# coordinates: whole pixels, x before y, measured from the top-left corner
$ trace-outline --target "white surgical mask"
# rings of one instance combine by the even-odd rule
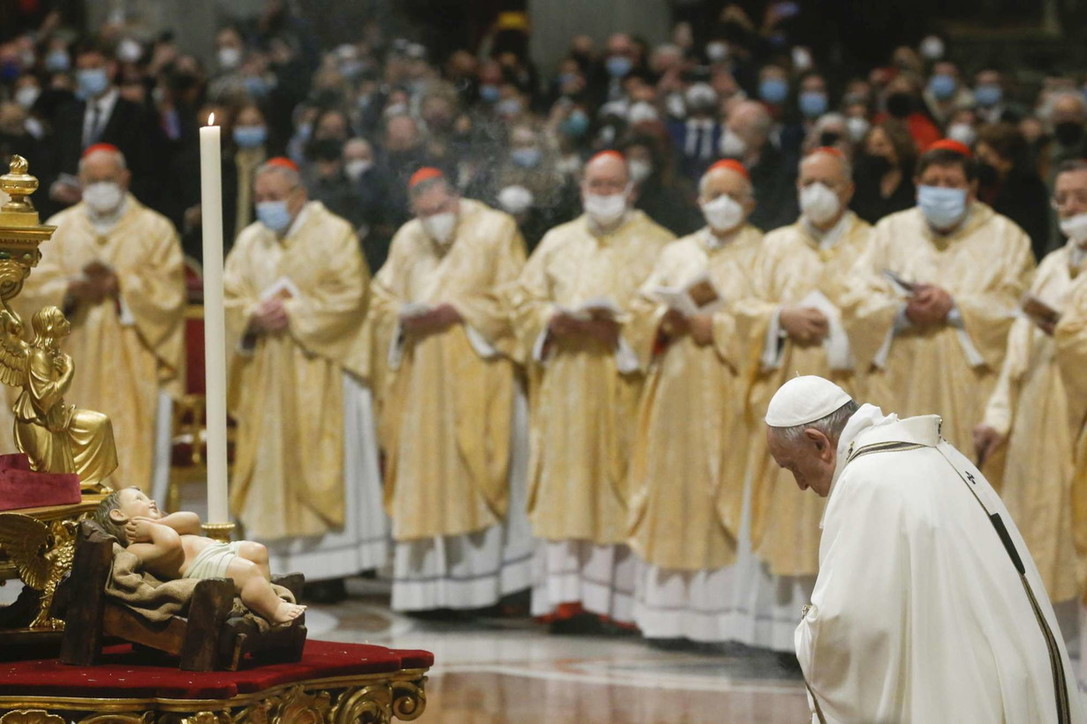
[[[1074,216],[1060,220],[1059,224],[1061,232],[1076,244],[1083,245],[1087,240],[1087,213],[1081,213]]]
[[[372,160],[364,159],[353,159],[346,162],[344,167],[345,173],[352,181],[356,181],[373,166]]]
[[[743,206],[728,195],[722,195],[702,205],[701,209],[706,220],[710,227],[717,231],[728,231],[739,225],[744,219],[744,211]]]
[[[971,147],[977,138],[976,130],[968,123],[962,122],[958,122],[950,125],[947,132],[947,137],[964,144]]]
[[[631,178],[636,184],[640,184],[652,174],[652,163],[642,159],[631,159],[628,164]]]
[[[849,137],[853,142],[857,143],[861,141],[869,129],[870,125],[866,119],[858,116],[855,116],[846,118],[846,126]]]
[[[513,185],[503,188],[498,194],[497,199],[501,208],[508,213],[516,215],[528,211],[532,206],[534,202],[534,196],[530,190],[520,185]]]
[[[840,200],[833,190],[821,182],[816,182],[802,188],[799,195],[800,206],[803,213],[810,221],[818,225],[825,224],[841,211],[841,204]]]
[[[421,223],[425,231],[433,240],[442,245],[447,245],[453,240],[454,232],[456,226],[457,220],[456,214],[452,212],[444,212],[421,218]]]
[[[585,194],[583,201],[584,209],[592,221],[599,226],[609,226],[620,220],[627,210],[627,201],[625,192],[609,195],[593,194]]]
[[[14,95],[14,99],[16,103],[25,109],[31,108],[41,93],[37,85],[24,85],[17,90]]]
[[[110,181],[101,181],[87,185],[83,190],[82,199],[96,216],[102,216],[107,215],[117,210],[124,198],[124,192],[116,182]]]
[[[730,158],[741,158],[747,153],[748,145],[744,139],[730,129],[726,129],[721,137],[720,144],[720,151],[723,156]]]
[[[242,50],[236,47],[229,46],[218,49],[218,61],[220,66],[225,69],[234,69],[239,65],[242,59]]]
[[[966,189],[951,188],[920,185],[917,190],[918,205],[930,226],[938,230],[948,229],[958,224],[966,213]]]

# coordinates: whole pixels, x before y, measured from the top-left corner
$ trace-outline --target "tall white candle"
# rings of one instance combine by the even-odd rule
[[[204,324],[206,385],[207,476],[208,523],[228,523],[228,481],[226,419],[226,372],[223,258],[220,128],[214,124],[214,114],[210,115],[207,127],[200,128],[201,174],[201,203],[203,251]]]

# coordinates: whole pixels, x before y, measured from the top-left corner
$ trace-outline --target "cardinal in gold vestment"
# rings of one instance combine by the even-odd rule
[[[182,251],[172,223],[163,216],[141,204],[126,191],[129,177],[122,154],[112,146],[102,144],[90,147],[79,164],[85,200],[51,218],[47,223],[58,227],[51,240],[41,245],[42,260],[30,275],[14,306],[26,322],[38,308],[49,305],[59,306],[71,322],[72,331],[62,348],[75,362],[76,372],[65,396],[67,403],[106,414],[112,421],[119,465],[109,480],[113,487],[135,485],[151,493],[153,475],[161,492],[168,474],[168,455],[164,467],[153,471],[156,452],[170,444],[169,411],[170,398],[179,394],[184,361],[183,314],[185,299]]]
[[[229,406],[239,425],[230,496],[231,508],[245,527],[246,536],[268,543],[271,554],[306,572],[308,578],[334,578],[384,563],[383,525],[373,514],[379,512],[376,452],[368,449],[374,442],[367,391],[368,357],[365,330],[369,275],[351,224],[329,212],[321,203],[308,201],[293,162],[276,158],[257,170],[254,187],[259,221],[244,229],[227,258],[224,276],[228,349],[234,350],[230,361]],[[357,501],[368,494],[373,499],[366,505]],[[362,460],[348,457],[362,448]]]
[[[639,406],[629,473],[630,545],[644,564],[638,573],[634,619],[645,638],[722,642],[731,638],[734,592],[731,585],[739,529],[722,514],[720,503],[742,492],[749,436],[744,411],[752,360],[744,358],[745,346],[738,343],[732,307],[750,294],[748,287],[763,234],[745,221],[755,205],[748,173],[737,161],[725,160],[713,165],[700,181],[700,200],[708,226],[665,247],[633,307],[632,333],[639,355],[649,360],[647,379]],[[686,297],[674,298],[675,290],[684,290]]]
[[[516,385],[507,294],[525,263],[524,243],[512,216],[456,195],[439,170],[426,168],[413,175],[408,192],[417,218],[404,225],[393,238],[389,258],[375,278],[372,314],[377,340],[373,366],[386,366],[382,416],[383,442],[386,452],[385,498],[396,542],[392,607],[396,610],[426,610],[444,608],[479,608],[496,604],[503,595],[528,587],[531,561],[526,547],[520,561],[505,566],[506,515],[524,517],[523,509],[510,511],[511,451]]]
[[[547,541],[538,551],[533,596],[533,614],[550,614],[563,604],[580,604],[588,611],[623,621],[630,621],[634,566],[627,547],[627,468],[637,402],[643,378],[642,366],[623,334],[632,302],[664,245],[675,237],[629,205],[632,195],[626,160],[617,152],[603,152],[589,161],[581,187],[585,214],[548,232],[529,260],[514,291],[515,324],[522,353],[528,358],[531,408],[531,446],[528,511],[535,535]]]
[[[760,565],[753,568],[747,607],[753,620],[744,624],[737,637],[746,643],[784,651],[791,650],[796,608],[807,602],[816,573],[823,500],[795,489],[788,472],[777,467],[768,451],[760,417],[770,398],[784,381],[799,374],[825,376],[855,394],[859,384],[848,339],[842,326],[838,302],[842,278],[868,244],[871,227],[847,209],[853,188],[846,161],[836,149],[817,149],[800,162],[798,182],[802,215],[795,224],[767,233],[755,265],[751,298],[739,301],[736,311],[738,333],[760,359],[748,400],[751,446],[748,460],[750,545]],[[727,516],[739,527],[744,503],[739,494],[721,502]]]

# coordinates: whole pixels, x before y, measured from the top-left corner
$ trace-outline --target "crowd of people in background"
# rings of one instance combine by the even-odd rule
[[[147,41],[114,24],[80,36],[51,22],[0,45],[0,151],[31,157],[49,193],[38,201],[44,212],[57,211],[80,200],[75,168],[81,148],[98,141],[115,144],[129,161],[136,197],[175,222],[188,255],[200,258],[197,130],[212,114],[224,129],[227,238],[233,238],[252,218],[251,175],[259,160],[285,154],[301,166],[309,193],[357,227],[371,270],[379,270],[393,232],[410,217],[404,183],[419,166],[441,167],[462,193],[515,215],[531,250],[546,230],[579,214],[576,182],[585,159],[598,150],[617,148],[630,158],[641,210],[680,236],[701,226],[694,183],[715,159],[738,158],[751,170],[759,205],[752,223],[766,232],[794,221],[798,212],[793,191],[797,159],[816,146],[838,146],[852,161],[858,191],[852,203],[859,216],[870,222],[914,204],[913,163],[932,142],[946,135],[976,148],[982,164],[979,197],[1028,231],[1037,258],[1059,242],[1046,190],[1060,161],[1085,155],[1087,112],[1081,78],[1055,73],[1031,89],[1000,68],[957,66],[938,35],[893,50],[885,65],[851,77],[819,62],[806,47],[785,45],[766,25],[730,5],[696,45],[690,23],[676,23],[669,42],[654,45],[620,32],[601,43],[577,35],[556,69],[537,69],[528,56],[528,27],[522,14],[503,15],[481,51],[462,49],[440,59],[408,38],[387,37],[376,22],[359,29],[358,42],[321,50],[285,10],[218,29],[214,60],[206,64],[166,36]]]

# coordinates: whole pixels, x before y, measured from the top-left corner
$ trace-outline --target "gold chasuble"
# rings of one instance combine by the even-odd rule
[[[77,365],[73,380],[64,397],[67,403],[106,414],[111,419],[119,464],[107,482],[115,488],[134,485],[151,492],[157,412],[160,390],[179,395],[184,362],[183,318],[185,295],[182,249],[171,221],[127,195],[117,224],[103,233],[92,224],[83,202],[54,216],[47,223],[58,227],[51,240],[41,245],[42,260],[31,274],[14,305],[28,327],[34,311],[49,304],[62,308],[71,323],[71,335],[60,345]],[[82,303],[64,308],[68,282],[81,276],[85,267],[96,260],[112,268],[118,279],[119,295],[94,305]]]
[[[685,570],[716,569],[734,562],[739,521],[726,520],[718,503],[742,496],[749,432],[744,413],[751,360],[744,359],[744,345],[738,344],[732,307],[747,295],[763,233],[748,224],[721,246],[707,228],[665,246],[653,271],[642,287],[642,298],[635,302],[632,327],[645,330],[634,336],[639,357],[651,360],[638,412],[629,474],[630,506],[630,544],[643,560],[662,568]],[[656,350],[661,320],[668,307],[655,301],[654,288],[684,288],[707,276],[719,299],[712,312],[713,344],[699,346],[689,334],[667,341],[663,350]]]
[[[344,521],[343,373],[367,378],[367,348],[363,331],[367,306],[369,273],[351,224],[329,212],[320,202],[307,202],[282,240],[260,222],[249,225],[239,236],[226,261],[224,277],[228,350],[232,352],[229,368],[229,408],[239,423],[230,495],[231,509],[245,525],[245,535],[264,540],[316,535],[342,528]],[[246,337],[250,314],[263,297],[279,294],[290,321],[287,331]]]
[[[373,353],[373,366],[386,367],[382,414],[383,446],[387,453],[384,495],[388,512],[393,519],[395,540],[408,540],[473,533],[503,522],[506,512],[514,386],[513,341],[506,296],[525,263],[524,243],[512,216],[462,198],[454,240],[446,247],[431,239],[417,218],[406,223],[392,240],[389,258],[375,278],[372,317],[378,342]],[[437,306],[446,303],[456,307],[464,322],[422,337],[401,337],[399,319],[406,305]]]
[[[1070,404],[1057,362],[1057,345],[1025,314],[1013,321],[1003,365],[982,422],[1009,436],[1001,497],[1017,522],[1052,600],[1058,602],[1077,597],[1079,587],[1072,527],[1071,492],[1074,449],[1083,418],[1072,416],[1079,404]],[[1065,310],[1074,284],[1074,274],[1078,276],[1084,267],[1071,267],[1071,247],[1066,246],[1047,255],[1039,266],[1029,293],[1057,311]]]
[[[640,287],[652,269],[663,247],[675,237],[640,211],[633,210],[610,232],[598,232],[585,214],[548,232],[526,265],[515,291],[515,325],[521,349],[529,357],[531,454],[529,472],[528,514],[536,536],[550,541],[581,540],[604,545],[626,543],[628,536],[626,475],[643,370],[627,339],[630,308]],[[571,311],[588,303],[606,302],[619,308],[623,339],[616,350],[594,340],[548,337],[548,322],[560,306]]]
[[[1077,556],[1078,581],[1081,594],[1087,589],[1087,274],[1081,272],[1076,278],[1066,306],[1054,333],[1057,360],[1065,390],[1068,415],[1074,424],[1075,438],[1074,464],[1071,486],[1071,525]],[[1087,595],[1083,603],[1087,606]]]
[[[850,275],[850,288],[843,301],[845,320],[858,369],[868,372],[866,399],[886,410],[893,410],[903,417],[930,414],[941,415],[943,437],[960,450],[973,450],[972,429],[979,422],[1004,357],[1009,329],[1034,267],[1029,238],[1015,223],[975,200],[960,227],[949,235],[934,234],[918,207],[889,215],[876,224],[869,249]],[[933,284],[947,290],[956,306],[945,323],[921,329],[903,322],[904,295],[895,291],[886,271],[909,283]]]
[[[761,357],[749,397],[750,451],[748,466],[751,479],[751,539],[754,553],[767,564],[772,574],[782,576],[816,575],[823,499],[799,490],[788,471],[778,467],[767,450],[763,417],[771,397],[785,381],[798,375],[817,375],[830,379],[857,398],[859,391],[849,346],[836,309],[842,280],[869,242],[871,227],[850,211],[821,241],[804,219],[766,234],[752,280],[752,297],[736,305],[737,330],[741,340],[752,347],[751,356]],[[793,306],[821,308],[830,323],[830,335],[820,344],[801,344],[785,335],[778,322],[778,309]],[[740,525],[742,500],[736,494],[726,503],[729,527]]]

